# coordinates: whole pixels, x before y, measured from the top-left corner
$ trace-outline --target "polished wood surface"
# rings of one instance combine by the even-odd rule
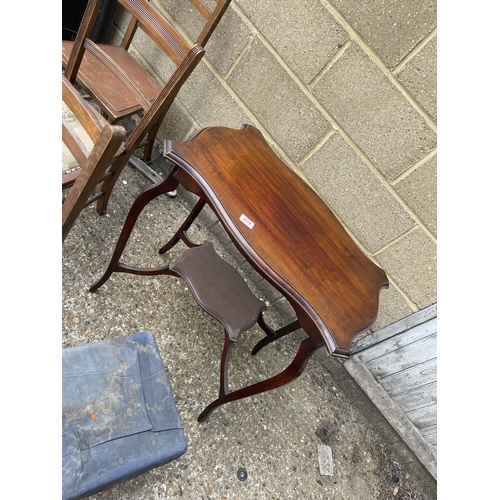
[[[361,251],[323,200],[301,179],[277,157],[256,128],[247,126],[241,130],[218,127],[205,129],[188,142],[170,142],[165,155],[191,176],[202,189],[211,205],[249,262],[290,300],[308,333],[313,336],[319,331],[330,354],[349,355],[352,338],[365,329],[376,319],[380,289],[388,285],[387,275]]]
[[[104,65],[100,64],[97,56],[90,51],[85,51],[81,63],[77,80],[82,87],[86,89],[95,101],[99,103],[104,111],[112,122],[116,121],[141,111],[158,97],[163,87],[145,70],[122,46],[100,45],[100,49],[118,65],[122,68],[126,68],[126,72],[133,85],[141,88],[141,94],[146,104],[140,103],[137,96],[132,87],[118,74],[110,70]],[[68,62],[75,42],[62,41],[62,58],[64,67]]]
[[[202,309],[215,318],[223,325],[231,341],[236,341],[241,333],[249,329],[258,321],[262,311],[266,308],[265,303],[255,296],[239,273],[216,253],[211,242],[206,241],[201,245],[196,245],[186,250],[179,260],[169,263],[169,268],[174,274],[183,278],[188,285],[191,292]]]
[[[252,348],[252,356],[269,344],[301,328],[307,333],[290,365],[277,375],[229,393],[227,379],[229,353],[235,340],[225,327],[225,341],[221,359],[219,397],[206,407],[197,420],[202,421],[216,408],[227,403],[280,387],[296,379],[303,371],[311,355],[324,345],[332,356],[350,357],[352,337],[372,324],[377,314],[380,289],[388,286],[386,273],[363,254],[322,199],[297,175],[278,159],[256,127],[245,126],[240,130],[218,127],[205,129],[187,142],[164,141],[164,154],[175,166],[166,178],[144,189],[134,201],[129,212],[107,269],[101,278],[91,286],[90,291],[96,291],[116,272],[144,275],[175,275],[173,264],[157,268],[141,268],[127,265],[119,261],[141,211],[155,198],[174,189],[180,184],[200,198],[188,216],[168,242],[160,248],[159,253],[165,253],[182,240],[191,250],[186,254],[197,259],[194,275],[196,279],[187,278],[194,296],[202,307],[220,321],[233,306],[235,293],[230,280],[212,273],[216,267],[204,252],[200,259],[200,252],[187,233],[206,203],[211,207],[232,240],[251,265],[286,297],[296,313],[297,319],[275,331],[267,325],[261,312],[256,321],[267,335]],[[218,313],[204,302],[214,292],[205,289],[205,271],[210,284],[226,292],[215,294],[224,298],[217,308]]]

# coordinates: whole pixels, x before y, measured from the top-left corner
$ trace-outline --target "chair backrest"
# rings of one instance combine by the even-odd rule
[[[217,5],[211,11],[206,0],[189,0],[189,2],[199,13],[204,20],[204,25],[195,42],[195,44],[205,47],[205,46],[219,22],[222,18],[232,0],[213,0],[211,1]],[[129,45],[137,27],[138,19],[132,18],[122,42],[122,46],[128,49]],[[122,3],[122,0],[117,0],[121,3]]]
[[[196,43],[204,47],[223,16],[231,1],[232,0],[214,0],[217,5],[211,12],[202,0],[189,0],[192,5],[196,8],[206,21],[206,23],[203,29],[197,38]]]
[[[72,116],[72,120],[63,117],[62,124],[62,139],[63,143],[78,165],[79,174],[73,184],[73,180],[68,180],[63,173],[62,183],[64,187],[72,184],[71,188],[62,205],[62,240],[63,242],[83,209],[105,194],[101,191],[91,196],[98,186],[106,177],[105,172],[112,162],[125,137],[125,129],[120,126],[111,125],[98,114],[82,97],[72,84],[62,74],[62,98],[64,106]]]
[[[117,0],[132,16],[121,42],[121,47],[128,50],[138,27],[142,28],[147,34],[170,58],[178,68],[183,64],[192,48],[158,10],[147,0]],[[141,104],[144,111],[149,108],[150,100],[136,84],[127,72],[111,57],[96,44],[89,39],[98,16],[103,0],[89,0],[88,4],[75,40],[71,54],[65,70],[65,74],[70,82],[74,83],[85,51],[88,50],[119,78],[135,96]],[[188,0],[206,21],[194,45],[204,47],[230,4],[231,0],[213,0],[217,6],[211,11],[202,0]]]

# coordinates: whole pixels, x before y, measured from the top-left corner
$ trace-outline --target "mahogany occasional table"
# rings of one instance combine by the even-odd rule
[[[236,339],[227,337],[221,364],[221,387],[219,397],[201,413],[199,420],[204,420],[213,409],[223,404],[282,386],[300,376],[313,352],[322,346],[326,347],[328,354],[345,358],[350,356],[352,338],[370,326],[377,317],[380,289],[389,287],[386,273],[369,259],[356,245],[328,206],[306,183],[277,157],[256,128],[246,124],[241,130],[213,126],[202,130],[190,140],[183,142],[165,141],[164,154],[175,166],[167,178],[143,190],[132,205],[108,268],[101,279],[89,289],[95,292],[115,271],[143,275],[178,274],[172,262],[167,267],[147,269],[134,267],[118,262],[141,210],[155,197],[175,189],[179,184],[199,197],[199,201],[173,238],[159,250],[162,254],[182,239],[191,250],[198,246],[189,240],[186,232],[206,203],[211,207],[237,248],[251,265],[289,301],[297,316],[297,320],[275,332],[265,324],[260,310],[255,309],[256,319],[267,334],[253,349],[252,354],[273,341],[301,328],[307,333],[293,361],[284,371],[268,379],[230,393],[224,388],[229,346]],[[191,282],[190,288],[198,302],[207,312],[212,313],[203,303],[203,297],[196,297],[196,285]],[[198,272],[196,279],[202,280],[202,273]],[[229,302],[224,310],[232,309]]]

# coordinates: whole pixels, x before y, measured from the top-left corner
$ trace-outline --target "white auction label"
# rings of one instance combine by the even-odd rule
[[[250,219],[243,214],[240,217],[240,221],[242,221],[245,225],[251,229],[253,228],[254,224]]]

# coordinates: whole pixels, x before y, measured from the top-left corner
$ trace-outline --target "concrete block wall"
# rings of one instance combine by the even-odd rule
[[[371,330],[377,330],[437,302],[436,271],[437,230],[436,191],[437,177],[436,90],[437,12],[436,0],[372,0],[365,2],[354,0],[234,0],[207,45],[204,59],[185,84],[163,123],[159,136],[183,141],[203,127],[221,125],[240,129],[245,122],[256,126],[283,161],[315,189],[337,215],[362,250],[386,271],[390,280],[390,289],[382,291],[379,317]],[[187,0],[151,0],[191,42],[202,28],[202,20]],[[170,62],[139,36],[131,51],[149,67],[158,81],[165,81],[172,69]],[[126,18],[118,11],[110,37],[114,38],[123,28]]]

